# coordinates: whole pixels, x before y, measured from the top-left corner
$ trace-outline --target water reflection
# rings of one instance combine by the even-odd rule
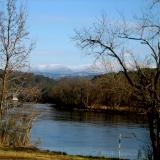
[[[40,115],[34,123],[32,130],[32,139],[41,138],[42,142],[40,148],[53,150],[60,151],[64,151],[71,154],[97,155],[99,156],[104,155],[102,156],[108,155],[114,157],[118,157],[118,142],[119,134],[122,134],[121,154],[123,157],[132,159],[136,157],[139,149],[149,141],[149,135],[147,123],[141,118],[135,117],[131,118],[124,116],[107,114],[103,113],[83,112],[71,111],[73,112],[63,111],[59,111],[55,109],[49,105],[37,105],[36,107]]]

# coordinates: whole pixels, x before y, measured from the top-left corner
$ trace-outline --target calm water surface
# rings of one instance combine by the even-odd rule
[[[33,142],[40,139],[41,143],[40,142],[39,148],[52,150],[57,151],[63,151],[72,154],[90,155],[97,156],[105,156],[118,157],[119,153],[118,147],[119,135],[122,134],[120,153],[120,156],[125,158],[132,159],[137,159],[138,150],[144,146],[149,143],[149,132],[147,123],[143,121],[138,118],[129,118],[125,116],[105,114],[105,113],[82,112],[72,111],[74,112],[64,111],[59,111],[55,109],[49,105],[45,104],[37,104],[36,107],[40,114],[34,122],[33,127],[31,133],[31,137]]]

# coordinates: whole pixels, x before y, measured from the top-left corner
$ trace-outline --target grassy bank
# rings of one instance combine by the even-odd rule
[[[69,155],[63,152],[58,152],[44,151],[34,148],[16,148],[0,147],[0,159],[3,160],[116,160],[116,158],[107,158],[99,157],[81,156],[77,156]]]

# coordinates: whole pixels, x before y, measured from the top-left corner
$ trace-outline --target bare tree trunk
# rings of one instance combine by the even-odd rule
[[[159,160],[160,158],[160,150],[159,152],[160,146],[160,138],[159,140],[160,132],[160,120],[159,113],[156,109],[155,111],[155,106],[154,106],[150,109],[152,110],[149,110],[147,114],[148,118],[148,121],[150,133],[151,142],[153,151],[153,156],[154,160]]]
[[[157,124],[157,146],[158,156],[160,160],[160,112],[159,114]]]
[[[152,112],[148,112],[148,121],[150,133],[151,142],[153,151],[153,154],[154,160],[158,160],[157,157],[157,152],[155,142],[154,126],[153,123],[154,125],[153,120],[153,113]]]
[[[4,108],[4,103],[6,102],[4,102],[6,94],[7,86],[7,81],[6,83],[7,79],[7,73],[8,63],[7,61],[5,68],[2,79],[1,93],[0,100],[0,105],[1,119],[2,119]]]

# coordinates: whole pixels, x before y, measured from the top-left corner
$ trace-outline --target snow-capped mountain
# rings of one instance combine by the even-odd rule
[[[98,75],[104,73],[99,71],[91,65],[87,65],[75,66],[77,67],[73,66],[68,66],[56,64],[42,64],[44,65],[40,65],[32,67],[33,72],[36,74],[40,74],[51,78],[55,78],[68,77],[85,76],[93,76]]]

